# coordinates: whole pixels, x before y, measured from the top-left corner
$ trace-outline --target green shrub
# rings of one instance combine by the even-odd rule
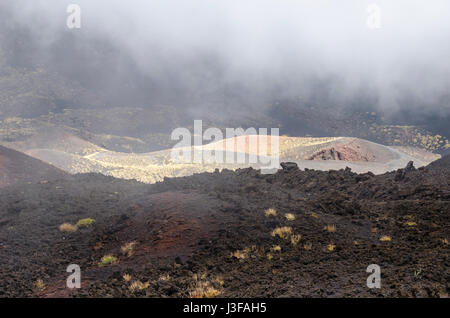
[[[117,257],[116,257],[112,255],[107,255],[103,257],[102,257],[101,261],[98,264],[100,267],[109,265],[113,264],[117,262]]]
[[[81,219],[77,222],[76,226],[80,228],[83,227],[88,227],[94,224],[95,223],[95,219],[89,218],[84,218],[86,219]]]

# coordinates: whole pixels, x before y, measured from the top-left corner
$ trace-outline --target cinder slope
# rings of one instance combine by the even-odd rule
[[[13,184],[21,182],[36,182],[46,180],[53,180],[65,177],[69,174],[55,167],[17,151],[0,146],[0,187],[4,187]]]

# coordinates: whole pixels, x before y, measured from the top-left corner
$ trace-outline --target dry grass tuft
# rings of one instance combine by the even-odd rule
[[[102,249],[104,245],[103,244],[102,242],[97,242],[94,246],[94,250],[97,250],[95,251]]]
[[[134,242],[129,242],[121,246],[121,250],[122,254],[127,255],[129,257],[131,257],[133,253],[134,246],[136,245],[136,242],[132,241]]]
[[[285,214],[285,216],[288,221],[292,221],[296,219],[294,218],[296,218],[294,214],[290,213],[286,213],[288,214]]]
[[[169,281],[170,279],[170,275],[168,274],[162,274],[164,275],[160,275],[159,280],[162,281]]]
[[[273,252],[281,252],[281,246],[279,245],[274,245],[270,250]]]
[[[371,231],[371,233],[377,233],[377,228],[372,228]]]
[[[316,219],[320,217],[315,213],[311,213],[311,217],[316,218]]]
[[[336,225],[332,224],[334,225],[327,225],[324,227],[324,231],[325,230],[329,232],[332,233],[336,232]]]
[[[270,208],[266,210],[265,211],[265,215],[266,217],[273,216],[277,216],[277,211],[275,209],[271,208]]]
[[[336,246],[335,244],[331,243],[327,246],[327,250],[331,252],[335,250]]]
[[[291,244],[294,246],[296,246],[299,242],[301,239],[301,235],[297,234],[292,234],[290,238]]]
[[[387,235],[383,236],[380,238],[380,241],[384,242],[388,242],[392,241],[392,238],[389,236],[385,236]]]
[[[132,278],[132,276],[128,274],[125,274],[122,276],[125,282],[130,282]]]
[[[441,243],[445,245],[448,245],[449,243],[448,239],[445,238],[441,240]]]
[[[222,276],[218,276],[217,278],[216,276],[215,282],[219,284],[221,286],[223,286],[225,283],[225,281],[224,281]]]
[[[61,232],[72,233],[77,231],[78,227],[69,223],[64,223],[59,226],[59,231]]]
[[[232,253],[232,257],[234,257],[238,259],[246,259],[248,257],[248,253],[245,249],[243,250],[238,250]]]
[[[278,236],[283,239],[287,241],[290,237],[292,233],[292,228],[290,227],[278,227],[271,232],[271,236],[275,237]]]
[[[411,226],[412,227],[417,225],[417,223],[413,221],[409,221],[405,223],[407,226]]]
[[[37,279],[35,283],[35,287],[39,290],[43,290],[45,287],[45,285],[42,279]]]
[[[236,252],[231,253],[231,257],[233,257],[239,259],[245,259],[251,257],[253,258],[259,256],[263,255],[265,253],[264,248],[256,246],[257,245],[253,245],[251,246],[243,248],[245,249],[239,250],[234,251]]]
[[[305,250],[306,250],[310,251],[312,248],[312,243],[305,243],[307,244],[303,244],[305,245],[303,246]]]
[[[196,281],[191,289],[188,295],[192,298],[212,298],[217,296],[221,294],[221,291],[213,286],[210,282],[206,281]]]
[[[148,288],[150,284],[149,282],[142,283],[141,281],[134,281],[129,287],[130,292],[135,293],[133,292],[140,291],[144,290]]]
[[[101,260],[98,264],[99,267],[107,266],[108,265],[115,264],[117,261],[117,257],[116,257],[112,255],[104,255]]]
[[[273,258],[273,255],[270,253],[269,254],[268,252],[267,257],[270,262]]]

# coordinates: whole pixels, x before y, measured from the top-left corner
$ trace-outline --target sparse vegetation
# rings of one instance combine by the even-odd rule
[[[88,227],[92,226],[95,222],[95,219],[89,218],[84,218],[79,220],[76,225],[80,228],[84,227]]]
[[[134,282],[130,284],[129,288],[130,292],[135,293],[137,291],[141,291],[147,289],[150,285],[150,283],[148,281],[144,283],[143,283],[140,281],[134,281]]]
[[[132,276],[128,274],[125,274],[122,276],[125,282],[130,282],[132,278]]]
[[[121,246],[121,250],[122,254],[127,255],[129,257],[131,257],[133,253],[134,246],[136,245],[136,242],[132,241],[134,242],[129,242]]]
[[[270,250],[273,252],[281,252],[281,249],[280,245],[274,245]]]
[[[336,225],[327,225],[323,228],[327,231],[331,233],[337,232],[336,231]]]
[[[35,287],[39,290],[43,290],[45,287],[45,285],[42,279],[37,279],[35,283]]]
[[[221,286],[222,286],[226,283],[225,282],[222,277],[223,276],[218,276],[217,278],[216,276],[215,282],[216,282]]]
[[[408,146],[417,147],[431,151],[442,149],[447,149],[450,141],[441,135],[435,135],[421,128],[413,126],[383,125],[372,124],[369,129],[373,136],[375,136],[377,140],[385,144],[400,146]]]
[[[285,213],[285,216],[288,221],[292,221],[295,220],[295,215],[291,213],[287,213],[286,215]]]
[[[244,259],[248,257],[248,251],[244,250],[238,250],[232,253],[232,257],[234,257],[238,259]]]
[[[204,274],[200,276],[195,274],[193,277],[194,281],[190,288],[189,295],[192,298],[212,298],[217,296],[221,294],[221,292],[215,285],[210,282],[206,280],[206,275]],[[214,282],[220,285],[221,280],[216,278]]]
[[[112,255],[104,255],[101,260],[98,264],[98,266],[103,267],[103,266],[107,266],[113,264],[115,264],[117,261],[117,257],[116,257]]]
[[[266,217],[273,216],[277,216],[277,211],[275,209],[271,208],[265,210],[265,215]]]
[[[416,279],[420,279],[422,271],[422,270],[420,267],[419,269],[414,271],[414,278]]]
[[[102,242],[97,242],[94,246],[94,250],[97,250],[95,251],[102,249],[104,245],[103,244]]]
[[[287,240],[289,239],[291,234],[292,234],[292,228],[290,227],[278,227],[272,231],[271,236],[275,237],[278,236],[282,239]]]
[[[69,223],[64,223],[59,226],[59,231],[61,232],[72,233],[77,231],[78,227]]]
[[[301,239],[301,235],[297,234],[292,234],[290,238],[291,244],[294,246],[296,246],[299,242]]]
[[[170,279],[170,275],[168,274],[162,274],[164,275],[160,275],[159,278],[160,281],[169,281]]]

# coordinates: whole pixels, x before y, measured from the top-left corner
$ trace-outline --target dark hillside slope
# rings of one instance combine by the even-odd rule
[[[262,175],[254,169],[197,174],[189,177],[169,179],[153,185],[116,179],[96,174],[77,175],[69,179],[9,187],[0,193],[0,296],[156,297],[186,297],[198,295],[212,287],[207,294],[228,297],[334,297],[338,296],[369,297],[373,296],[442,297],[449,294],[450,183],[449,172],[435,165],[418,169],[410,168],[380,175],[354,173],[349,170],[329,171],[299,170],[289,166],[273,175]],[[68,264],[79,264],[82,270],[82,289],[73,292],[65,288]],[[369,264],[378,264],[382,270],[382,288],[378,290],[366,288],[366,269]],[[72,233],[59,232],[58,225],[67,222],[74,224],[83,218],[95,218],[95,224]],[[113,265],[98,266],[104,255],[113,255],[117,258]],[[276,208],[276,215],[265,215],[268,208]],[[36,280],[42,280],[45,286],[35,287]],[[130,275],[130,282],[123,279],[125,274]]]
[[[14,150],[0,146],[0,188],[6,186],[16,183],[22,183],[54,180],[68,176],[69,175],[57,168],[36,159]]]
[[[441,169],[449,171],[450,169],[450,154],[447,154],[441,158],[429,164],[429,168],[432,169]]]

